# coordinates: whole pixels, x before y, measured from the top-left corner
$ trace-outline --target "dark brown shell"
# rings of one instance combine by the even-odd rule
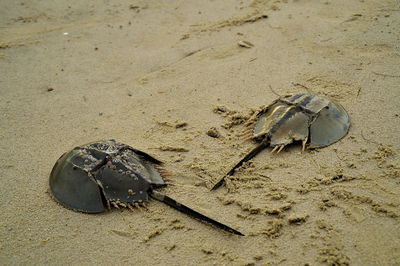
[[[199,220],[210,224],[216,227],[237,235],[243,235],[242,233],[230,227],[200,213],[153,189],[162,186],[166,185],[161,174],[165,171],[160,168],[161,162],[147,154],[114,140],[109,140],[91,143],[77,147],[61,156],[52,169],[49,180],[51,193],[57,201],[67,208],[88,213],[97,213],[102,212],[112,207],[126,207],[131,209],[148,201],[150,197],[162,202],[179,211]]]
[[[244,136],[249,137],[247,133],[252,133],[251,137],[255,140],[261,143],[252,150],[237,163],[225,176],[232,176],[237,168],[253,158],[264,149],[269,146],[274,147],[272,151],[273,153],[276,149],[278,153],[287,145],[297,141],[302,141],[302,150],[306,149],[306,144],[310,148],[318,148],[327,146],[341,139],[347,134],[350,124],[350,119],[344,108],[339,104],[331,100],[326,96],[321,94],[304,93],[283,97],[276,100],[258,113],[253,123],[247,125],[252,128],[252,132],[247,130]],[[213,186],[211,190],[216,190],[224,183],[225,175]]]
[[[56,163],[50,175],[50,189],[53,196],[58,202],[68,208],[84,212],[94,213],[104,211],[111,205],[129,206],[139,202],[145,202],[149,200],[149,190],[155,187],[166,185],[164,180],[156,168],[161,162],[147,154],[131,147],[113,140],[104,141],[91,143],[77,147],[61,156]]]
[[[307,142],[310,148],[317,148],[327,146],[339,140],[347,134],[350,124],[350,120],[348,114],[340,104],[330,100],[327,96],[319,94],[303,93],[281,98],[277,100],[260,112],[257,116],[258,118],[254,126],[253,135],[253,139],[260,140],[267,138],[270,142],[270,146],[284,146],[296,141],[300,141]]]

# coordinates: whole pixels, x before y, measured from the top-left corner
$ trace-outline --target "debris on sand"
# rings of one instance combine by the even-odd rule
[[[221,137],[221,135],[217,129],[216,127],[212,127],[205,133],[209,136],[213,138],[217,138]]]
[[[299,225],[305,223],[309,216],[310,215],[306,215],[302,214],[303,215],[291,215],[288,219],[289,224],[295,225]]]
[[[165,145],[162,146],[160,146],[156,148],[162,151],[181,152],[188,152],[189,150],[185,148],[181,147],[177,147]]]

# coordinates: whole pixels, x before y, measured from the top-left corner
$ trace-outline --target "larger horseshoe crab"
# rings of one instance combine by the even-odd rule
[[[264,149],[269,146],[273,147],[272,152],[276,151],[278,153],[287,145],[297,141],[302,141],[302,150],[304,151],[307,145],[310,148],[321,148],[332,144],[344,137],[347,133],[350,125],[350,120],[346,111],[340,104],[333,101],[326,96],[321,94],[305,93],[301,93],[290,96],[286,96],[278,99],[258,113],[254,122],[248,125],[253,126],[251,138],[261,143],[252,150],[241,160],[222,178],[213,186],[211,190],[219,188],[224,182],[226,176],[232,176],[237,168],[253,158]]]
[[[77,211],[89,213],[98,213],[103,212],[112,207],[118,208],[123,207],[131,209],[148,201],[150,197],[162,202],[192,217],[237,235],[244,235],[238,231],[206,216],[194,210],[155,190],[155,189],[166,185],[160,168],[161,162],[153,157],[141,151],[114,140],[107,140],[79,146],[64,154],[58,159],[51,172],[49,180],[51,194],[55,200],[67,208]]]

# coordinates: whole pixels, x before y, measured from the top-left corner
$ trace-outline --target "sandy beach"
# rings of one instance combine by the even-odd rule
[[[400,265],[400,2],[385,0],[334,0],[228,1],[218,0],[196,1],[54,1],[46,0],[20,1],[2,0],[0,4],[0,162],[0,265],[341,265]],[[104,139],[115,139],[147,153],[164,162],[166,169],[174,174],[170,179],[171,185],[159,190],[174,199],[242,232],[245,236],[236,236],[195,220],[155,200],[148,201],[147,210],[114,209],[100,214],[86,214],[69,210],[56,203],[49,194],[49,173],[60,155],[78,145]],[[340,141],[322,149],[301,151],[301,144],[289,145],[277,155],[267,148],[243,167],[217,191],[210,192],[212,185],[257,144],[241,137],[247,119],[258,109],[271,103],[280,96],[308,91],[324,94],[343,105],[352,119],[349,133]]]

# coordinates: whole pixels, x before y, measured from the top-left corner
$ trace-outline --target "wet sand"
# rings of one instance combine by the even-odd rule
[[[175,1],[10,1],[0,2],[0,176],[2,184],[0,194],[0,265],[40,264],[80,264],[255,265],[395,265],[400,264],[400,108],[400,6],[396,1]],[[67,210],[52,200],[48,192],[48,175],[61,154],[78,145],[97,140],[114,138],[151,154],[164,162],[167,169],[172,172],[171,185],[161,191],[185,204],[243,232],[245,237],[234,236],[192,219],[156,201],[149,201],[148,210],[117,210],[95,215],[84,214]],[[323,149],[301,152],[301,145],[291,145],[278,154],[271,154],[268,148],[246,165],[218,191],[210,192],[211,186],[257,143],[241,138],[245,122],[253,110],[269,104],[279,96],[307,91],[327,94],[346,108],[352,120],[349,134],[338,142]]]

